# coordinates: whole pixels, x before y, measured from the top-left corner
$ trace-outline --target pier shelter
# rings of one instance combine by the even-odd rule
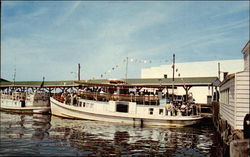
[[[216,89],[220,82],[218,78],[216,77],[189,77],[187,78],[176,78],[173,83],[172,78],[161,78],[145,79],[137,78],[131,79],[127,79],[123,80],[129,85],[130,84],[135,86],[144,86],[153,87],[161,89],[171,89],[174,85],[174,90],[175,92],[178,87],[182,87],[185,91],[186,96],[192,87],[203,87],[207,88],[211,90]],[[1,90],[13,90],[13,89],[22,91],[26,91],[31,90],[31,91],[39,89],[44,89],[49,92],[51,92],[54,90],[58,89],[62,91],[76,88],[80,88],[80,86],[76,81],[70,80],[72,81],[43,81],[45,82],[37,81],[27,81],[5,82],[0,82],[0,86]],[[96,79],[94,80],[81,80],[83,81],[91,83],[106,83],[110,81],[106,79]],[[171,93],[171,90],[168,91]]]
[[[238,129],[243,130],[243,122],[245,115],[250,113],[249,98],[249,89],[250,91],[249,82],[249,41],[244,48],[243,47],[242,53],[244,57],[244,69],[242,68],[244,70],[234,73],[233,73],[227,76],[220,85],[220,102],[219,113],[222,119],[226,120],[230,126],[234,129]]]
[[[78,84],[74,84],[76,83],[72,80],[68,81],[25,81],[5,82],[1,81],[0,84],[0,89],[3,90],[10,91],[14,90],[21,91],[32,91],[32,92],[36,90],[42,89],[48,92],[53,92],[51,91],[57,90],[59,89],[60,91],[69,90],[76,88],[80,87],[79,86]]]

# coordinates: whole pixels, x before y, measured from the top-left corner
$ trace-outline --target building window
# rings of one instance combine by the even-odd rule
[[[159,109],[159,115],[163,115],[163,109]]]
[[[152,115],[153,115],[153,111],[154,109],[153,108],[149,108],[149,114]]]
[[[226,93],[227,95],[226,103],[229,104],[229,89],[225,90],[228,92]]]
[[[227,89],[222,91],[221,94],[221,102],[225,104],[229,104],[229,95],[230,91],[229,93],[229,88]]]

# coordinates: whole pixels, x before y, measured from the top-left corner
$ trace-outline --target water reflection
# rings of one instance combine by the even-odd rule
[[[112,123],[108,123],[93,121],[63,119],[58,117],[47,115],[40,115],[36,114],[30,115],[13,114],[1,112],[1,134],[0,155],[50,155],[89,156],[150,156],[154,155],[161,156],[213,156],[215,155],[220,156],[219,152],[221,148],[219,144],[214,130],[211,124],[205,124],[202,126],[196,127],[174,128],[150,127],[146,127],[142,128],[129,125],[124,125]]]

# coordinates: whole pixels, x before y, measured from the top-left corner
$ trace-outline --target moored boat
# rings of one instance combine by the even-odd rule
[[[18,91],[12,92],[7,92],[1,91],[1,96],[0,104],[1,102],[0,108],[1,110],[6,111],[21,113],[49,113],[50,111],[50,103],[49,94],[43,91],[36,91],[31,93],[29,92],[16,92]]]
[[[82,87],[78,90],[70,93],[68,92],[57,94],[50,98],[51,106],[51,113],[54,115],[67,118],[77,119],[98,120],[96,121],[116,122],[137,125],[147,125],[178,126],[186,126],[198,123],[202,118],[199,112],[200,108],[192,104],[172,104],[166,101],[166,96],[162,92],[162,87],[149,85],[130,85],[123,83],[114,83],[110,81],[110,83],[102,84],[96,84],[84,82],[78,82]],[[148,92],[153,91],[155,92]]]

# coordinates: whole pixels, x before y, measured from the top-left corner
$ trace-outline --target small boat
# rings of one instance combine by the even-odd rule
[[[31,93],[29,92],[17,92],[19,91],[11,92],[7,92],[1,91],[0,93],[1,101],[0,99],[1,104],[0,106],[0,110],[7,111],[9,111],[19,113],[49,113],[50,111],[50,104],[49,93],[43,92],[45,91],[38,91],[40,90]]]
[[[168,88],[158,85],[138,85],[126,84],[125,82],[112,80],[108,83],[91,83],[78,81],[77,83],[81,85],[79,89],[73,92],[69,92],[59,93],[50,98],[51,106],[51,113],[57,116],[74,119],[81,119],[101,121],[114,122],[144,126],[145,125],[155,125],[175,127],[192,125],[198,123],[202,118],[199,112],[199,108],[193,104],[177,104],[175,105],[168,102],[166,96],[163,92],[163,88]]]

